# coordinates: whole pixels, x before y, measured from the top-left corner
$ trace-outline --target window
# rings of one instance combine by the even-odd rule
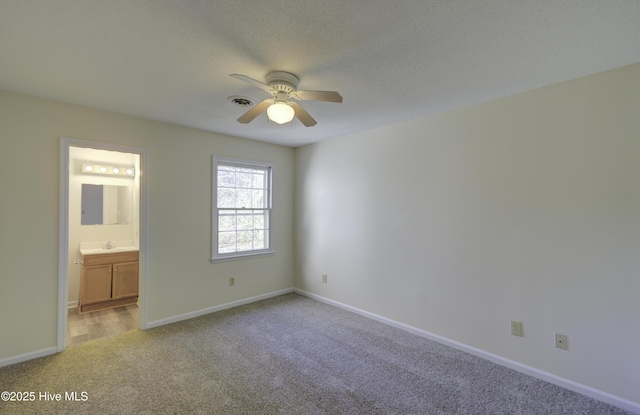
[[[212,261],[274,253],[271,241],[271,225],[272,209],[271,202],[272,184],[272,165],[270,164],[213,157],[213,245]]]

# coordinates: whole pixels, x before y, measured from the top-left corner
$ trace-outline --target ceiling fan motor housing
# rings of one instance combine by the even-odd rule
[[[279,71],[275,71],[270,73],[266,77],[267,85],[276,90],[276,92],[283,92],[289,94],[296,91],[299,81],[298,77],[293,74],[287,72]]]

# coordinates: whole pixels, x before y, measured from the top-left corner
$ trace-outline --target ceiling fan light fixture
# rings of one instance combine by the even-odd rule
[[[279,101],[268,107],[267,112],[269,119],[279,124],[284,124],[289,122],[293,119],[295,114],[294,109],[285,102]]]
[[[254,106],[239,117],[237,121],[244,124],[251,122],[259,115],[266,111],[269,119],[279,124],[289,123],[296,116],[305,127],[311,127],[317,124],[313,117],[296,101],[320,101],[342,103],[342,97],[338,92],[334,91],[297,90],[299,78],[293,74],[286,72],[276,71],[267,74],[267,84],[244,75],[233,74],[229,75],[261,89],[272,95],[274,99],[266,99]]]

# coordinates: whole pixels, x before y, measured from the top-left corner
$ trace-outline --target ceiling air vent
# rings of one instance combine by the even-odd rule
[[[247,108],[253,106],[254,104],[250,98],[242,96],[231,96],[227,98],[227,100],[236,106],[241,107],[243,107]]]

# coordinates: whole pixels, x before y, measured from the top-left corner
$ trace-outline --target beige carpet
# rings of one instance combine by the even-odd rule
[[[59,354],[22,363],[0,369],[0,391],[35,392],[34,401],[0,403],[0,413],[7,414],[397,414],[627,414],[624,411],[411,334],[295,294],[286,295],[147,331],[133,331],[108,339],[95,340],[69,349]],[[61,394],[61,402],[43,400],[41,393]],[[76,392],[76,401],[65,400],[65,393]]]

